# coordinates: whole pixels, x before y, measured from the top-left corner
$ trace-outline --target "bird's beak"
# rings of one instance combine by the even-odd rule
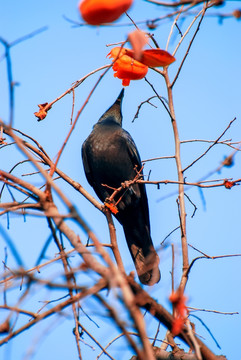
[[[126,89],[123,88],[120,93],[118,97],[119,98],[117,98],[115,103],[117,104],[121,104],[124,96],[124,90]]]

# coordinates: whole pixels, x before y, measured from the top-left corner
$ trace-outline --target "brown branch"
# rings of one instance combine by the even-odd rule
[[[204,0],[185,0],[170,2],[161,1],[157,0],[143,0],[147,2],[166,7],[176,7],[184,5],[188,5],[190,4],[193,6],[198,5],[202,3],[206,3],[208,1]],[[211,1],[210,2],[210,6],[215,6],[219,5],[222,1],[218,0],[213,0]]]
[[[119,251],[116,236],[116,232],[112,216],[110,210],[107,208],[105,208],[105,212],[108,225],[109,229],[111,245],[112,250],[118,267],[120,271],[124,274],[125,274],[125,271],[121,256]]]
[[[60,158],[67,143],[70,137],[81,114],[83,110],[89,101],[92,95],[104,76],[109,70],[111,66],[112,65],[108,65],[105,71],[102,73],[90,92],[81,108],[80,109],[77,113],[77,114],[73,123],[70,130],[69,131],[64,142],[57,155],[57,157],[53,167],[50,172],[50,176],[52,176],[55,171],[56,168]]]
[[[183,36],[177,24],[177,22],[181,14],[183,13],[184,8],[182,5],[182,7],[178,13],[177,14],[177,15],[174,20],[168,37],[166,45],[166,51],[168,51],[168,48],[171,37],[173,33],[174,27],[175,26],[176,26],[181,37],[182,39],[183,37]]]
[[[35,200],[37,195],[40,201],[44,201],[45,199],[45,194],[36,187],[28,182],[25,181],[9,173],[2,170],[0,170],[0,176],[2,181],[6,181],[8,180],[10,181],[9,184],[13,183],[13,187],[15,183],[16,184],[21,185],[19,186],[27,190],[35,195]],[[19,189],[21,189],[20,187]]]
[[[163,306],[159,304],[152,298],[134,281],[132,277],[128,276],[128,281],[130,285],[135,296],[137,305],[144,309],[154,316],[158,320],[168,329],[171,331],[174,318]],[[200,347],[201,354],[202,356],[202,360],[217,360],[218,358],[201,340],[194,335],[196,341]],[[187,330],[186,326],[184,326],[183,331],[177,336],[193,349],[193,345]]]
[[[31,268],[32,269],[25,270],[24,274],[25,274],[37,271],[38,272],[40,272],[40,269],[47,266],[52,263],[57,261],[61,260],[62,256],[57,256],[56,258],[49,260],[44,263],[43,263]],[[16,272],[15,274],[7,277],[3,280],[0,280],[0,285],[4,283],[5,282],[10,282],[8,281],[12,280],[18,276],[18,275]],[[66,257],[67,256],[72,253],[76,251],[75,249],[72,249],[67,252],[65,252]]]
[[[83,290],[82,292],[75,295],[71,298],[66,300],[61,303],[42,313],[32,320],[31,320],[24,325],[22,326],[18,329],[12,332],[0,341],[0,345],[2,345],[6,343],[11,339],[12,339],[21,333],[30,328],[34,325],[42,320],[47,318],[52,315],[60,312],[65,308],[69,306],[74,302],[80,301],[81,299],[94,294],[106,287],[106,283],[105,280],[101,279],[100,281],[90,288],[88,289]]]
[[[74,232],[74,231],[69,228],[59,215],[58,211],[53,203],[49,204],[43,204],[46,215],[51,216],[56,225],[59,229],[68,239],[72,245],[85,261],[87,268],[89,268],[101,275],[105,279],[113,286],[119,286],[122,291],[123,300],[138,331],[143,345],[143,358],[154,359],[153,356],[151,346],[148,340],[145,329],[144,321],[140,312],[134,301],[134,297],[125,279],[121,273],[111,260],[109,256],[105,251],[94,234],[80,216],[78,215],[73,207],[70,209],[74,219],[75,219],[93,242],[97,251],[102,257],[104,261],[108,264],[108,268],[98,262],[81,242]]]
[[[200,259],[206,259],[213,260],[225,258],[234,257],[241,257],[241,254],[231,254],[227,255],[211,256],[208,255],[196,248],[194,246],[190,244],[187,245],[192,248],[202,254],[203,255],[195,258],[194,258],[190,264],[188,269],[187,270],[187,277],[190,272],[195,262]]]
[[[53,188],[68,208],[71,208],[72,205],[68,198],[63,193],[54,182],[52,178],[49,175],[36,160],[33,156],[25,147],[23,140],[16,135],[11,129],[11,128],[7,126],[3,124],[3,126],[5,126],[5,130],[8,134],[10,136],[14,139],[18,147],[21,151],[32,163],[40,172],[42,176],[46,179],[47,184]],[[37,196],[41,195],[43,199],[39,199],[44,201],[46,199],[46,195],[35,187],[34,187],[30,184],[26,182],[25,181],[26,187],[26,188],[30,188],[28,187],[34,188],[34,192]],[[18,183],[19,181],[23,182],[23,180],[18,179]]]
[[[180,225],[175,228],[170,232],[169,232],[168,236],[167,234],[163,240],[162,239],[161,246],[165,245],[164,244],[164,243],[169,236],[173,233],[180,228]]]
[[[199,312],[197,311],[205,312],[209,312],[222,315],[237,315],[240,313],[238,312],[226,312],[215,310],[206,309],[200,308],[196,308],[188,306],[188,309],[194,312]]]
[[[80,109],[77,113],[74,121],[71,127],[63,144],[58,152],[56,160],[53,167],[51,167],[50,174],[51,178],[53,174],[54,173],[60,158],[67,143],[71,135],[80,116],[82,112],[86,106],[94,92],[103,78],[113,65],[116,61],[121,51],[121,49],[124,45],[124,42],[123,45],[120,49],[119,53],[115,60],[109,65],[102,67],[102,69],[105,68],[105,71],[101,74],[91,90],[84,103]],[[52,104],[45,104],[51,108]],[[43,110],[42,105],[39,105],[40,109]],[[75,86],[76,87],[81,83],[76,83]],[[100,69],[93,71],[95,72],[99,70]],[[34,114],[38,117],[38,115]]]
[[[163,350],[157,347],[154,347],[154,351],[156,360],[198,360],[195,354],[187,353],[186,354],[183,350],[177,349],[170,352]],[[136,356],[134,356],[129,360],[138,360]],[[217,360],[218,360],[219,357],[217,357]]]
[[[30,161],[27,159],[22,161],[21,161],[15,164],[9,171],[9,173],[12,173],[16,168],[17,167],[20,165],[24,164],[25,163]],[[5,183],[2,187],[1,191],[0,192],[0,198],[2,197],[3,189],[4,191]],[[1,128],[3,128],[2,126]]]
[[[70,298],[73,298],[73,289],[71,288],[72,284],[73,283],[76,287],[76,283],[75,274],[72,269],[68,261],[68,258],[66,254],[62,245],[59,241],[54,227],[50,218],[47,218],[48,225],[52,233],[52,235],[60,253],[61,259],[63,264],[66,280],[68,287],[68,291]],[[80,336],[79,334],[78,327],[79,321],[77,313],[77,307],[79,308],[79,304],[76,305],[75,301],[70,305],[72,306],[72,310],[75,323],[75,330],[74,332],[76,343],[78,354],[80,360],[82,359],[79,340],[80,340]]]
[[[230,122],[226,128],[218,138],[211,144],[207,150],[196,159],[190,164],[185,168],[183,169],[183,173],[192,166],[203,157],[211,150],[213,146],[217,144],[219,141],[224,135],[231,126],[236,119],[236,116],[234,119],[230,121]]]
[[[136,114],[135,114],[133,119],[132,120],[133,123],[137,117],[138,119],[139,113],[140,111],[142,106],[146,103],[147,103],[152,106],[156,108],[158,107],[156,106],[149,101],[157,97],[156,95],[154,96],[153,96],[150,97],[146,100],[140,103],[140,104],[137,109]]]
[[[109,357],[111,360],[115,360],[106,350],[100,343],[100,342],[96,340],[96,339],[83,325],[79,323],[79,325],[84,332],[99,346],[103,353],[105,353],[105,355]]]
[[[6,305],[0,305],[0,309],[8,310],[12,312],[20,313],[31,317],[35,318],[39,315],[38,314],[27,310],[21,309],[17,307],[13,306],[9,306],[5,304]]]
[[[152,84],[148,81],[146,77],[145,76],[145,81],[147,82],[154,92],[155,93],[157,97],[161,102],[171,119],[172,119],[172,115],[168,107],[163,99],[163,97],[159,95]],[[158,71],[156,72],[160,73],[160,70],[153,68],[153,70]],[[161,72],[162,75],[164,75],[164,72]]]
[[[225,258],[234,257],[241,257],[241,254],[229,254],[227,255],[222,255],[212,256],[204,255],[203,258],[211,259],[212,260]]]
[[[68,183],[78,191],[89,201],[99,210],[103,212],[103,205],[101,204],[83,188],[83,186],[69,177],[69,176],[60,170],[60,169],[56,168],[55,171],[62,179]],[[24,142],[24,146],[33,152],[43,160],[45,164],[49,165],[50,167],[55,165],[52,161],[41,146],[42,145],[38,144],[39,150],[31,144],[26,142]],[[24,136],[27,134],[23,134]]]
[[[62,218],[53,203],[46,201],[46,194],[34,186],[25,181],[5,172],[0,171],[0,175],[1,175],[19,184],[32,192],[39,197],[39,198],[44,210],[45,216],[52,217],[56,225],[67,237],[70,241],[73,246],[81,255],[90,268],[93,268],[94,264],[96,267],[96,271],[105,277],[108,271],[107,268],[99,264],[87,250],[85,246],[81,244],[78,237],[75,234],[64,222]],[[71,215],[77,220],[79,224],[92,240],[95,245],[97,250],[112,269],[113,269],[113,265],[107,253],[103,249],[103,248],[93,233],[82,218],[78,214],[69,201],[64,195],[61,196],[64,200],[69,209]]]
[[[227,146],[235,150],[236,151],[241,151],[240,146],[241,148],[241,141],[233,142],[232,142],[230,138],[229,140],[225,140],[216,142],[216,144],[226,145]],[[195,142],[202,142],[209,143],[213,143],[217,140],[213,140],[195,139],[192,139],[188,140],[182,140],[181,143],[182,144],[190,143]],[[233,146],[235,145],[238,145],[238,147]]]
[[[42,210],[42,208],[40,204],[38,203],[34,204],[30,203],[25,203],[21,202],[19,203],[15,201],[11,202],[13,203],[4,203],[0,204],[0,208],[6,209],[0,212],[0,216],[11,211],[11,212],[15,212],[19,210],[21,210],[21,212],[19,213],[23,214],[23,210],[24,210],[24,214],[26,209],[31,209]],[[29,194],[20,188],[18,189],[25,194]],[[13,184],[8,183],[10,185],[17,189],[17,187]],[[0,179],[1,181],[1,176]],[[31,194],[30,195],[31,197]]]
[[[177,124],[175,114],[174,108],[172,88],[168,74],[168,68],[164,68],[164,77],[168,93],[169,105],[170,112],[175,144],[175,157],[178,177],[179,185],[178,183],[179,191],[180,217],[181,237],[182,248],[183,268],[183,274],[184,274],[189,265],[188,256],[188,251],[186,235],[186,213],[185,209],[184,188],[184,179],[182,169],[180,149],[180,141]],[[187,280],[187,277],[182,276],[181,281],[179,287],[179,291],[183,294]]]
[[[148,159],[142,160],[142,164],[143,163],[151,161],[160,160],[175,159],[175,156],[160,156],[162,157],[157,157]]]
[[[49,185],[54,189],[68,208],[70,212],[73,217],[77,216],[79,220],[77,220],[82,227],[87,233],[91,231],[90,230],[84,221],[78,215],[76,211],[73,207],[72,204],[67,197],[59,188],[54,182],[53,180],[45,170],[38,163],[30,152],[26,149],[25,144],[22,139],[17,136],[11,129],[3,124],[5,126],[5,130],[8,134],[10,136],[14,139],[19,148],[40,172],[46,180]],[[23,180],[18,179],[18,184],[20,180],[22,184],[25,183],[27,189],[31,188],[31,192],[32,191],[38,196],[42,196],[42,199],[40,198],[43,202],[46,200],[46,194],[42,192],[35,187],[32,186],[26,182],[23,182]],[[46,207],[45,210],[45,215],[47,216],[51,216],[51,214],[48,214]],[[49,205],[49,209],[51,209],[51,204],[49,203],[44,205]],[[46,156],[46,160],[49,161],[47,157]],[[95,202],[95,204],[99,202],[93,201]]]
[[[239,184],[241,182],[241,178],[233,180],[234,179],[218,179],[195,182],[178,181],[172,180],[156,180],[158,181],[142,180],[136,179],[130,180],[126,180],[126,181],[122,183],[120,187],[115,189],[112,188],[113,192],[111,196],[109,198],[112,202],[114,198],[121,190],[126,189],[136,183],[145,184],[161,185],[162,184],[166,185],[169,184],[173,184],[189,186],[196,186],[202,188],[207,188],[224,187],[228,188],[227,184],[227,180],[231,182],[232,187]],[[103,184],[103,186],[108,186],[104,184]],[[217,182],[213,184],[212,185],[213,182]]]
[[[111,66],[112,65],[105,65],[101,67],[92,71],[80,79],[75,82],[74,83],[73,85],[62,94],[55,99],[51,102],[49,103],[41,104],[41,107],[39,106],[41,108],[42,112],[46,114],[43,118],[38,117],[38,114],[39,113],[35,113],[36,118],[37,116],[38,118],[38,121],[42,120],[46,117],[47,113],[52,107],[52,105],[64,97],[72,92],[81,84],[90,76],[99,71],[107,68]]]
[[[208,4],[205,0],[203,10],[194,18],[191,24],[186,32],[182,38],[181,41],[184,39],[191,26],[192,26],[195,21],[200,15],[201,13],[201,17],[199,21],[198,25],[190,42],[186,52],[182,60],[175,77],[170,86],[172,89],[180,73],[185,61],[189,53],[190,49],[197,34],[199,30],[204,17],[206,11],[208,7]],[[177,45],[179,46],[179,45],[181,42]],[[177,47],[175,51],[176,51],[178,47]],[[175,54],[175,53],[176,52],[172,53]]]
[[[109,305],[103,298],[103,297],[98,294],[98,293],[94,295],[102,304],[107,309],[109,313],[111,318],[115,321],[116,324],[123,333],[125,336],[130,345],[138,356],[140,360],[147,360],[144,358],[142,353],[132,338],[129,333],[126,329],[123,323],[116,312],[114,308]]]
[[[42,154],[50,160],[50,158],[41,145],[37,140],[27,134],[23,132],[18,129],[13,128],[9,129],[7,126],[5,129],[4,127],[4,133],[9,134],[7,135],[11,136],[11,130],[18,133],[32,141],[37,147],[39,150],[40,151],[36,150],[37,151],[33,150],[34,153],[35,151],[36,155],[38,155]],[[23,144],[26,146],[27,146],[27,144],[24,140]],[[40,157],[41,159],[41,156]]]

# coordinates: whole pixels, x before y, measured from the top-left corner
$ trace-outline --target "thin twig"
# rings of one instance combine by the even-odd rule
[[[52,315],[58,313],[62,310],[70,305],[74,302],[78,301],[87,296],[92,295],[96,293],[101,289],[106,286],[106,282],[101,279],[100,281],[90,288],[80,293],[76,294],[73,298],[69,299],[68,299],[46,311],[40,314],[35,318],[19,328],[17,330],[13,331],[8,335],[1,340],[0,341],[0,345],[2,345],[6,343],[11,339],[15,337],[19,334],[30,328],[34,325],[42,320],[47,318]]]
[[[124,334],[131,347],[132,347],[136,354],[138,355],[140,359],[144,360],[142,353],[139,349],[134,341],[129,334],[129,333],[126,329],[123,323],[120,319],[114,308],[109,305],[103,298],[101,295],[97,294],[95,294],[96,298],[103,304],[108,311],[110,315]]]
[[[188,309],[195,312],[201,311],[202,312],[210,312],[215,314],[226,315],[237,315],[240,313],[238,312],[226,312],[215,310],[206,309],[202,308],[197,308],[188,306]]]
[[[166,46],[166,52],[168,49],[169,44],[173,31],[175,25],[176,25],[179,18],[182,13],[183,7],[182,7],[174,20],[174,22],[172,24],[171,30],[169,34]]]
[[[195,32],[190,42],[186,52],[183,58],[178,70],[174,79],[171,84],[171,87],[172,89],[180,73],[184,63],[189,53],[190,49],[197,34],[199,30],[204,17],[205,13],[207,9],[207,3],[205,3],[203,10],[194,18],[189,28],[193,25],[197,18],[201,15],[201,18],[199,22]],[[180,42],[184,39],[187,32],[186,32],[181,39]],[[174,57],[175,51],[177,51],[178,47],[177,47],[173,54]],[[188,30],[189,32],[189,29]]]
[[[141,107],[146,103],[147,103],[156,108],[158,107],[156,106],[149,101],[157,97],[156,95],[154,96],[153,96],[150,97],[146,100],[140,103],[140,104],[137,109],[136,114],[135,114],[133,119],[132,122],[134,122],[136,118],[138,118]]]
[[[105,353],[105,355],[109,357],[111,360],[115,360],[106,350],[100,343],[83,325],[79,323],[79,325],[84,332],[99,346],[103,353]],[[98,360],[98,357],[97,358]]]
[[[164,243],[169,236],[173,233],[180,228],[180,225],[178,226],[174,229],[162,240],[161,245],[162,247],[164,244]]]
[[[196,159],[190,164],[185,168],[183,169],[183,173],[192,166],[203,157],[211,150],[213,146],[217,144],[219,141],[224,135],[231,126],[236,119],[236,117],[232,120],[231,120],[227,127],[225,129],[219,137],[211,144],[207,150]]]

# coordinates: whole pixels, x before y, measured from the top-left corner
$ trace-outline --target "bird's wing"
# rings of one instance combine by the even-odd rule
[[[93,180],[91,171],[88,160],[88,146],[86,141],[85,141],[82,146],[82,152],[81,150],[83,164],[86,177],[89,183],[93,188],[94,185],[94,180]]]
[[[99,184],[97,183],[92,170],[91,163],[91,159],[89,151],[89,144],[88,139],[83,143],[82,148],[82,158],[85,174],[88,181],[95,191],[95,192],[101,201],[104,202],[105,200],[109,195],[108,191]]]
[[[133,165],[133,169],[136,166],[139,172],[142,166],[141,159],[139,153],[135,144],[134,141],[131,136],[127,131],[123,130],[123,134],[126,140],[126,144],[128,151],[131,160]]]

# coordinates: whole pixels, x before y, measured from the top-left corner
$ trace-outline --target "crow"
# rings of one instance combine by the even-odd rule
[[[124,94],[123,88],[117,99],[114,103],[100,118],[93,128],[91,133],[82,145],[82,157],[84,169],[88,182],[93,188],[99,198],[103,202],[108,202],[108,198],[113,194],[114,189],[119,188],[122,184],[134,179],[139,175],[143,177],[141,159],[135,144],[130,134],[122,128],[122,116],[121,107]],[[160,280],[160,272],[158,266],[159,262],[159,258],[154,248],[150,233],[150,226],[148,202],[146,193],[145,184],[137,183],[122,188],[120,192],[114,197],[114,203],[118,211],[115,216],[123,227],[124,232],[128,247],[134,263],[139,279],[143,285],[153,285]]]

